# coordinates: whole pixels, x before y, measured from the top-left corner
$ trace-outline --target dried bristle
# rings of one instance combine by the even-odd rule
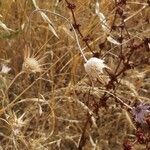
[[[35,58],[33,54],[32,56],[30,49],[27,47],[25,47],[24,54],[24,61],[22,65],[22,70],[26,72],[31,72],[35,73],[38,72],[42,72],[42,64],[44,57],[45,59],[44,55],[43,58],[39,58],[38,56],[36,57]]]

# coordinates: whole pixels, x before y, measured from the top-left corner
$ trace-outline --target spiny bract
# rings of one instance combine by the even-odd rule
[[[39,58],[39,56],[35,57],[34,55],[31,55],[31,53],[29,49],[27,48],[26,47],[24,54],[24,61],[22,65],[22,70],[26,72],[30,72],[35,73],[44,71],[43,70],[43,67],[42,69],[43,64],[42,64],[45,57]]]

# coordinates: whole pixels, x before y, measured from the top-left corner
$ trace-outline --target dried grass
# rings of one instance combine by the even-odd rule
[[[0,2],[0,69],[5,63],[11,70],[7,73],[0,73],[0,149],[9,150],[78,150],[83,134],[85,128],[84,138],[86,142],[82,145],[84,150],[121,150],[125,138],[130,138],[132,142],[136,139],[135,135],[136,127],[133,117],[128,110],[132,108],[137,101],[150,102],[150,45],[139,47],[131,57],[131,65],[133,62],[136,66],[127,70],[118,77],[118,83],[114,82],[116,87],[115,92],[105,86],[109,83],[111,74],[115,69],[118,64],[120,56],[120,46],[123,53],[130,52],[128,46],[132,44],[136,46],[142,42],[146,38],[150,38],[149,20],[150,16],[150,10],[146,0],[128,1],[124,9],[126,17],[125,21],[127,32],[123,32],[124,39],[120,43],[120,30],[117,26],[115,30],[111,30],[114,19],[116,7],[114,0],[103,0],[99,1],[87,0],[78,0],[72,1],[76,6],[74,12],[77,22],[81,25],[80,29],[84,37],[81,37],[75,26],[72,25],[73,20],[71,12],[68,8],[65,1],[51,0],[52,1],[28,0],[6,0]],[[107,65],[111,68],[110,72],[105,71],[102,77],[104,84],[96,80],[91,80],[84,70],[84,63],[92,54],[84,40],[89,34],[93,39],[88,43],[94,53],[100,53],[100,56],[106,60]],[[36,59],[44,59],[44,64],[42,64],[42,71],[27,72],[21,69],[24,62],[24,50],[26,46],[30,48]],[[105,93],[111,96],[107,100],[107,108],[101,108],[95,113],[95,105]],[[134,145],[136,150],[144,150],[144,146],[138,143]],[[123,63],[118,66],[117,72],[120,72],[124,66]],[[116,20],[116,25],[120,25],[119,16]],[[84,127],[88,117],[88,126]]]

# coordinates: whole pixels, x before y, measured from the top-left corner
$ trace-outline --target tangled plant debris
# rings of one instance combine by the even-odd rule
[[[0,0],[0,8],[1,12],[0,17],[0,88],[0,138],[1,142],[0,149],[13,150],[108,150],[150,150],[150,45],[150,31],[149,27],[150,17],[150,4],[149,0],[88,0],[55,0],[47,1],[33,0],[11,1],[7,0],[3,1]]]

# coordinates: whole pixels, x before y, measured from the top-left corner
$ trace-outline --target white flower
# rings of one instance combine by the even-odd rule
[[[8,67],[4,64],[3,63],[2,68],[0,73],[2,73],[6,74],[12,69]]]
[[[85,69],[85,70],[89,76],[93,77],[94,78],[99,78],[99,75],[103,74],[103,69],[105,68],[109,68],[105,63],[104,65],[104,60],[103,59],[99,59],[95,57],[90,58],[84,65]]]

